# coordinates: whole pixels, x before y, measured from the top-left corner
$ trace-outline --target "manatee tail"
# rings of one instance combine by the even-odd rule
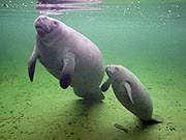
[[[152,125],[160,123],[164,122],[163,121],[158,119],[152,118],[152,119],[147,121],[147,120],[144,121],[143,119],[142,121],[144,125]]]

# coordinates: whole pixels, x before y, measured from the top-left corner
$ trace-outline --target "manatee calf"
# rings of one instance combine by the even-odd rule
[[[148,123],[152,124],[162,122],[160,121],[152,118],[153,107],[152,102],[152,101],[144,86],[136,76],[130,71],[126,68],[120,65],[108,65],[105,70],[109,78],[108,79],[102,86],[101,89],[105,92],[109,87],[112,83],[112,87],[115,94],[117,98],[123,106],[127,108],[127,109],[138,117],[144,122],[148,124]]]
[[[33,51],[28,63],[28,67],[29,77],[32,82],[33,80],[36,61],[38,59],[51,74],[57,78],[60,82],[60,86],[65,89],[69,86],[73,87],[75,94],[86,99],[101,101],[104,97],[99,86],[100,85],[104,75],[104,71],[102,59],[102,55],[100,51],[96,45],[82,34],[69,27],[63,23],[55,19],[45,16],[39,16],[35,21],[35,26],[37,34],[36,37],[36,44]]]

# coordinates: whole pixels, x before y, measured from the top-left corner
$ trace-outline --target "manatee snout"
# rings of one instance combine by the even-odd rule
[[[43,15],[42,15],[37,18],[36,19],[34,23],[36,25],[40,24],[47,20],[47,17]]]
[[[107,65],[105,69],[105,71],[109,78],[115,79],[119,73],[119,69],[118,66],[114,65]],[[120,67],[120,66],[119,65],[119,67]]]
[[[50,28],[46,26],[49,25],[49,19],[45,16],[40,16],[35,20],[34,25],[36,29],[37,31],[37,29],[42,27],[47,28],[48,31],[49,29]]]
[[[112,65],[107,65],[105,69],[106,74],[110,77],[112,77],[112,75],[113,75],[115,71]]]
[[[50,18],[46,16],[40,15],[42,16],[40,16],[35,20],[34,25],[39,36],[42,37],[43,37],[47,34],[51,32],[60,25],[59,24],[57,21]]]

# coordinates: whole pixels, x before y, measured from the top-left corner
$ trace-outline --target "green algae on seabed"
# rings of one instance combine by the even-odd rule
[[[121,64],[133,71],[146,86],[149,91],[154,103],[154,114],[163,118],[163,123],[151,126],[142,126],[138,119],[121,106],[115,97],[111,89],[105,93],[106,98],[102,104],[88,104],[84,102],[74,94],[71,88],[64,90],[60,88],[57,80],[47,72],[41,64],[37,63],[34,82],[30,84],[27,73],[27,60],[32,50],[35,38],[35,32],[33,26],[33,22],[37,15],[35,10],[29,7],[29,11],[24,9],[0,8],[0,29],[1,33],[0,40],[0,140],[66,140],[70,139],[81,140],[99,140],[103,139],[114,140],[121,140],[125,139],[134,140],[155,140],[159,139],[166,140],[184,140],[186,136],[186,93],[186,72],[186,42],[185,38],[186,34],[186,19],[186,4],[177,2],[171,3],[159,3],[151,4],[141,1],[141,3],[113,4],[105,2],[102,6],[104,10],[98,11],[93,11],[65,12],[58,16],[54,16],[69,25],[82,32],[97,44],[103,53],[105,64]],[[30,3],[26,0],[25,3]]]

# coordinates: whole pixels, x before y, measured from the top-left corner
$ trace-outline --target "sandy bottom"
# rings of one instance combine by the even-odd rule
[[[137,140],[155,140],[159,139],[166,140],[172,140],[176,139],[183,140],[186,136],[186,123],[185,121],[186,105],[185,98],[186,100],[185,90],[184,83],[179,83],[182,85],[173,85],[178,80],[174,79],[167,79],[170,84],[164,84],[165,80],[161,80],[151,76],[152,79],[148,79],[147,87],[150,93],[154,103],[154,114],[163,119],[163,123],[150,126],[145,126],[132,114],[122,107],[115,97],[111,89],[105,93],[105,99],[103,103],[93,104],[88,104],[76,96],[71,89],[63,90],[59,87],[57,79],[55,79],[39,65],[36,73],[34,82],[30,83],[26,74],[26,69],[23,74],[10,72],[3,75],[4,81],[1,81],[0,87],[1,91],[0,98],[0,140],[35,140],[33,139],[41,140],[61,140],[65,139],[86,140],[106,139],[111,140],[121,140],[126,139]]]

